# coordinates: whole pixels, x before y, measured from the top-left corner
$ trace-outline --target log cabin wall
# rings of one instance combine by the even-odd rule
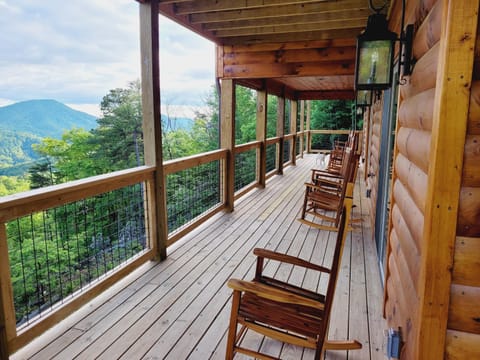
[[[369,191],[370,205],[370,219],[372,228],[374,228],[374,224],[376,213],[377,190],[378,188],[380,154],[382,117],[382,113],[383,101],[379,100],[373,102],[370,114],[370,130],[369,146],[366,175],[367,177],[367,190]]]
[[[402,360],[418,358],[421,321],[420,307],[425,286],[420,277],[423,258],[422,249],[425,244],[424,228],[429,181],[428,177],[436,92],[440,92],[437,81],[443,8],[449,0],[409,0],[406,9],[406,23],[413,23],[415,27],[414,56],[417,61],[412,74],[407,80],[407,84],[400,86],[392,187],[389,245],[387,252],[384,311],[389,327],[401,330],[404,343],[401,356]],[[467,134],[465,141],[464,162],[458,208],[457,235],[454,256],[445,350],[444,358],[453,359],[480,358],[480,268],[480,47],[477,40],[475,55],[475,66],[471,91]],[[380,144],[381,102],[376,102],[372,109],[372,129],[369,174],[378,174],[378,164]],[[370,176],[367,184],[371,190],[372,220],[375,216],[377,176]],[[399,32],[399,1],[393,9],[391,27]],[[440,325],[438,331],[446,332]]]
[[[384,309],[389,327],[401,330],[404,343],[402,359],[414,359],[414,345],[417,328],[416,320],[418,316],[419,281],[425,207],[432,125],[439,46],[442,0],[436,1],[418,1],[415,7],[412,1],[408,1],[406,22],[415,24],[414,56],[417,61],[412,74],[405,85],[400,86],[398,109],[392,190],[389,244],[387,252]]]
[[[446,350],[446,358],[457,359],[467,359],[480,358],[480,31],[477,27],[477,33],[468,118],[461,186],[460,193],[453,269],[447,329]]]

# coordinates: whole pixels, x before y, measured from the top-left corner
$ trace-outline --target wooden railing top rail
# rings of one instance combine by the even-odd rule
[[[171,174],[180,171],[221,159],[226,158],[228,151],[227,149],[219,149],[208,152],[194,155],[177,159],[167,161],[163,163],[163,167],[165,175]]]
[[[280,142],[281,137],[271,137],[273,138],[268,138],[266,141],[266,145],[269,145]]]
[[[235,147],[235,153],[239,153],[248,151],[248,150],[260,148],[262,142],[260,141],[253,141],[248,143],[237,145]]]
[[[297,134],[288,134],[284,136],[284,139],[287,140],[293,139],[296,135]]]
[[[314,134],[348,134],[352,131],[347,129],[348,130],[307,130]]]
[[[142,166],[134,168],[127,169],[60,184],[10,195],[0,198],[0,224],[35,212],[44,210],[114,190],[148,180],[153,180],[155,170],[155,166]]]

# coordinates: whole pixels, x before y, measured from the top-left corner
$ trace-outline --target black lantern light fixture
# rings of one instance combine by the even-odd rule
[[[402,52],[404,57],[403,61],[399,61],[399,72],[401,64],[403,66],[403,75],[409,75],[411,72],[411,60],[413,37],[413,25],[408,25],[405,32],[403,30],[404,26],[405,8],[405,0],[402,0],[402,19],[401,24],[402,32],[400,37],[395,33],[388,29],[388,23],[385,14],[381,13],[387,3],[386,1],[383,6],[379,8],[374,7],[371,0],[369,0],[370,7],[375,13],[369,16],[366,29],[362,34],[357,37],[357,47],[355,77],[355,90],[365,90],[378,91],[387,89],[391,87],[393,79],[393,72],[395,45],[396,41],[400,41],[399,59],[402,59]]]
[[[355,101],[357,107],[366,107],[371,106],[372,102],[372,91],[368,90],[357,90],[356,93],[356,97]]]

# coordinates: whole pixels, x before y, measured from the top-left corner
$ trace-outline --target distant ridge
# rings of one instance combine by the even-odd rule
[[[0,108],[0,176],[5,175],[21,175],[40,157],[32,150],[32,145],[40,142],[42,138],[46,137],[55,138],[60,138],[65,130],[69,130],[73,128],[82,128],[89,130],[97,126],[96,117],[83,112],[72,109],[65,105],[55,100],[30,100],[16,103],[6,106]]]
[[[0,108],[0,130],[8,130],[20,133],[29,133],[41,137],[49,137],[60,138],[64,131],[74,128],[82,128],[89,130],[97,126],[96,117],[80,111],[75,110],[55,100],[28,100],[1,107]]]

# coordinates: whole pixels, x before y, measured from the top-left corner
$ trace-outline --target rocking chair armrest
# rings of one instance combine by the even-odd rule
[[[314,178],[316,176],[328,177],[333,178],[343,179],[343,178],[340,174],[335,172],[331,172],[326,170],[312,169],[312,178]]]
[[[261,258],[265,258],[295,265],[325,273],[330,273],[330,269],[320,266],[299,258],[285,254],[276,252],[270,250],[259,248],[255,248],[253,252],[257,257]]]
[[[325,192],[326,190],[325,188],[319,185],[314,185],[316,184],[306,182],[305,185],[306,187],[311,189],[320,191]]]
[[[235,291],[250,293],[263,298],[279,302],[291,304],[301,305],[322,310],[324,309],[324,305],[322,302],[288,292],[281,289],[255,282],[236,279],[230,279],[227,283],[228,286]]]
[[[330,179],[325,177],[320,177],[322,178],[317,178],[313,181],[317,182],[317,186],[326,186],[340,188],[343,186],[343,181],[345,181],[341,178],[334,178]]]

